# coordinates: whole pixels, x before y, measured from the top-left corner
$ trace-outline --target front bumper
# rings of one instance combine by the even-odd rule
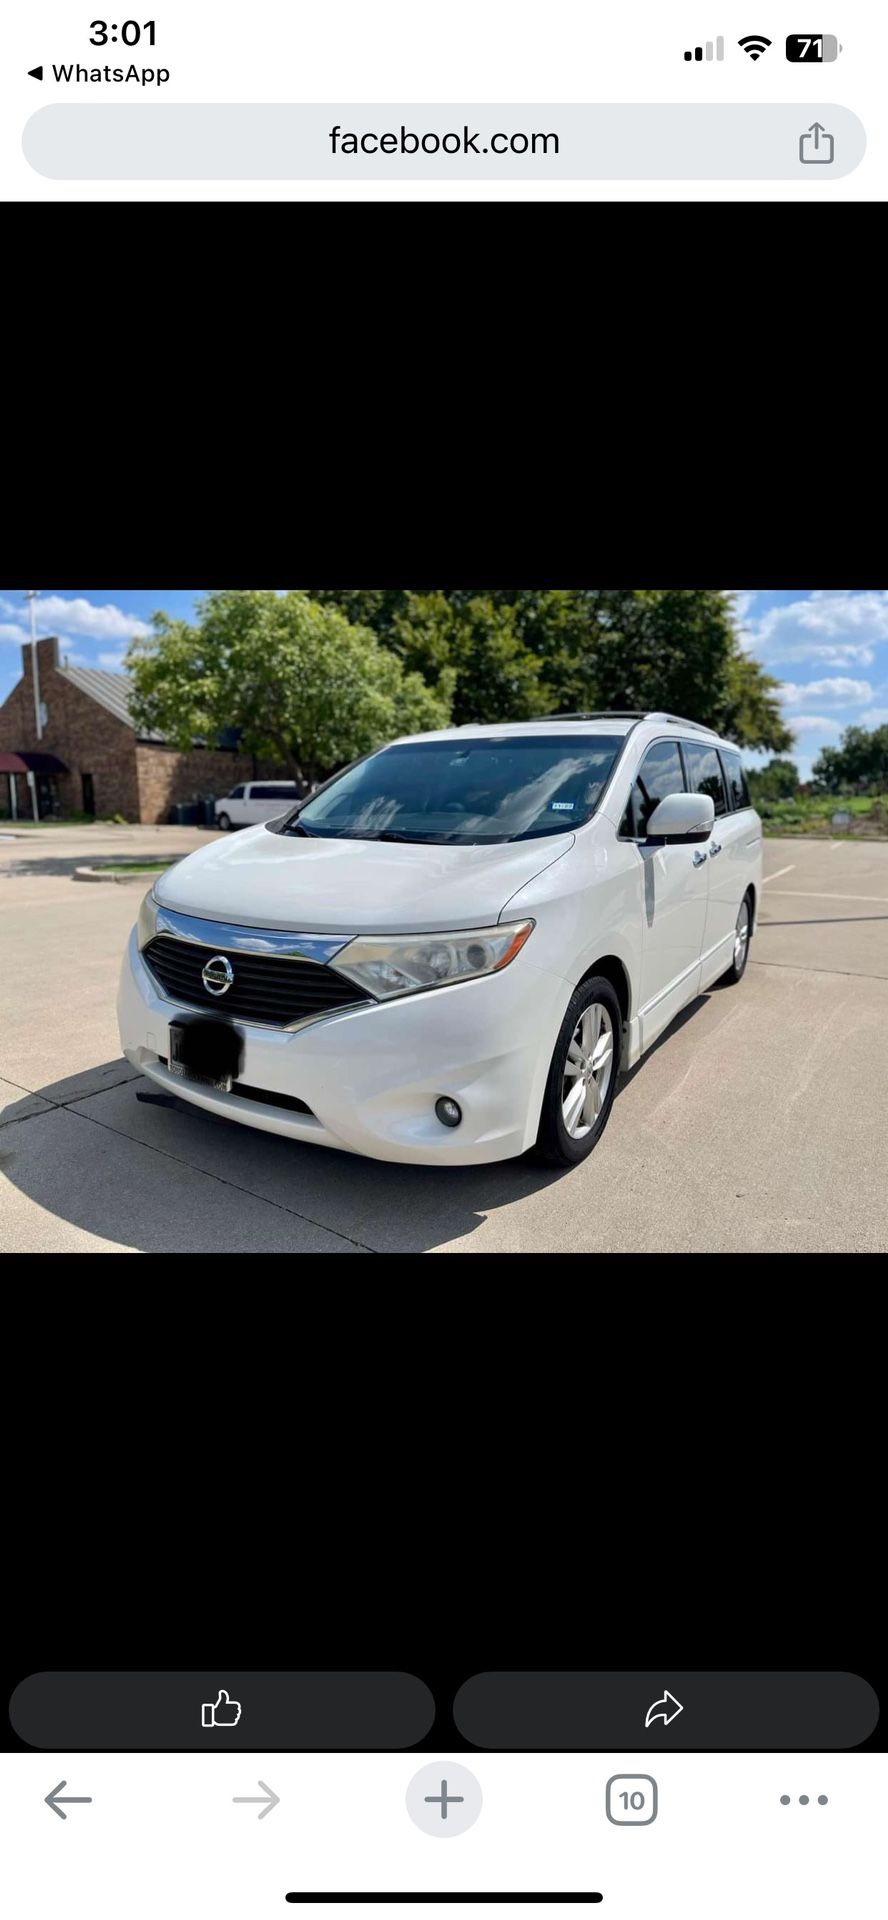
[[[498,974],[332,1015],[294,1032],[234,1022],[244,1041],[243,1085],[303,1100],[312,1112],[304,1114],[237,1095],[186,1082],[168,1071],[170,1020],[195,1012],[166,1000],[143,961],[134,928],[123,961],[118,1000],[121,1046],[131,1064],[185,1101],[254,1128],[385,1160],[431,1165],[475,1164],[518,1156],[534,1143],[551,1056],[571,990],[568,981],[532,965],[524,952]],[[442,1094],[458,1100],[464,1114],[459,1128],[447,1129],[435,1117],[434,1103]]]

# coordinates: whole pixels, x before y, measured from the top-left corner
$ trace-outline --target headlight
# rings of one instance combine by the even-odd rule
[[[153,892],[149,891],[145,896],[140,906],[138,918],[138,944],[140,951],[152,940],[155,934],[159,904],[154,897]]]
[[[353,980],[379,1000],[480,977],[502,969],[514,959],[532,933],[534,920],[490,928],[433,935],[407,935],[390,938],[359,938],[351,942],[337,959],[335,969]]]

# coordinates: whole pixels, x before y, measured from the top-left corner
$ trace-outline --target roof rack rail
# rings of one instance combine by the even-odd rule
[[[704,723],[697,722],[665,711],[651,711],[645,717],[650,720],[663,721],[718,736],[718,730]]]
[[[552,713],[544,717],[549,720],[584,720],[607,719],[666,722],[717,736],[718,730],[702,723],[661,710],[621,710],[609,709]]]

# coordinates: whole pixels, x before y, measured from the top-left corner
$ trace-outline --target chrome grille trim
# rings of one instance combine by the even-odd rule
[[[158,904],[154,932],[223,951],[239,951],[278,958],[290,958],[325,965],[355,938],[354,934],[327,935],[248,927],[187,915]]]

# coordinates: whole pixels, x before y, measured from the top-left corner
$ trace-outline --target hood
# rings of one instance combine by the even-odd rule
[[[281,836],[262,826],[211,842],[163,873],[154,888],[155,898],[172,909],[233,924],[318,933],[434,932],[496,924],[510,897],[561,857],[573,843],[573,833],[493,846],[454,846]]]

